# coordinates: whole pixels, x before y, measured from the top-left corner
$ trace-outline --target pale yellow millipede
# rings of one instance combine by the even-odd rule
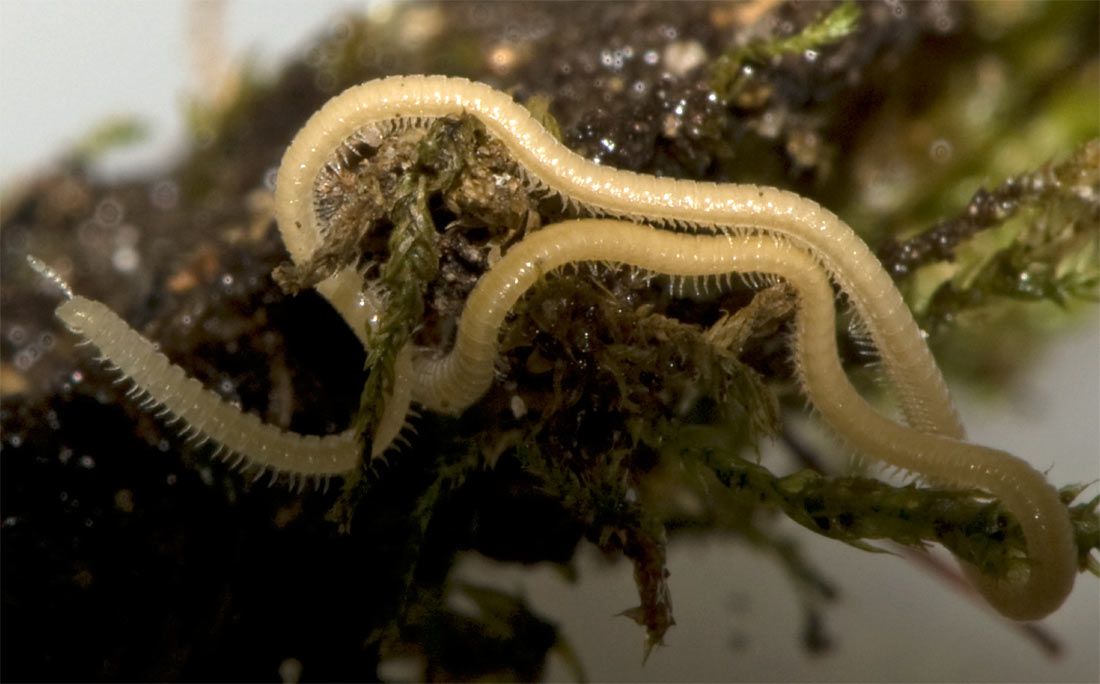
[[[992,606],[1011,619],[1037,620],[1055,610],[1072,590],[1076,569],[1076,550],[1067,510],[1043,475],[1014,455],[966,442],[945,383],[920,330],[893,283],[865,243],[840,218],[812,201],[780,189],[751,185],[700,183],[643,175],[596,165],[568,150],[507,95],[482,84],[439,76],[402,76],[363,83],[333,98],[311,117],[286,151],[276,181],[276,218],[292,261],[304,265],[326,240],[326,229],[315,208],[315,182],[349,139],[358,134],[427,125],[445,115],[475,116],[506,148],[531,188],[558,194],[565,203],[594,218],[568,221],[537,230],[513,246],[481,277],[464,306],[453,348],[446,352],[407,345],[397,356],[394,385],[372,439],[371,455],[383,454],[400,431],[412,401],[434,411],[457,414],[478,401],[492,383],[499,330],[508,311],[543,275],[564,265],[588,262],[624,264],[644,272],[685,279],[760,273],[782,278],[796,290],[799,304],[792,344],[802,387],[825,423],[860,454],[943,485],[984,490],[1001,501],[1022,525],[1030,563],[1021,575],[996,580],[965,564],[963,569]],[[259,470],[316,480],[357,468],[363,451],[352,432],[323,437],[295,435],[240,411],[189,378],[103,304],[74,295],[57,309],[58,316],[135,383],[134,393],[167,416],[180,417],[193,437],[217,441],[220,449]],[[835,336],[834,285],[847,297],[877,352],[907,424],[902,425],[876,410],[856,392],[840,365]],[[382,305],[353,267],[331,275],[316,286],[364,343]]]

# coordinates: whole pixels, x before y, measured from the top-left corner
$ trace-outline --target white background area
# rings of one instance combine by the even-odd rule
[[[1050,661],[991,612],[967,601],[920,569],[896,557],[866,554],[795,529],[807,555],[842,590],[842,600],[825,613],[837,647],[823,658],[805,655],[798,644],[802,618],[788,581],[776,563],[734,542],[717,539],[681,540],[671,546],[669,564],[677,623],[643,669],[641,628],[615,614],[638,603],[627,563],[608,566],[590,552],[579,556],[580,584],[570,586],[548,567],[518,568],[469,557],[458,568],[463,578],[524,591],[535,610],[557,622],[582,659],[592,680],[619,681],[749,680],[754,681],[1096,681],[1100,675],[1100,604],[1095,577],[1081,575],[1069,603],[1045,623],[1067,648],[1061,660]],[[119,114],[136,115],[151,126],[151,136],[135,149],[105,159],[104,170],[111,174],[157,168],[182,144],[181,102],[194,83],[184,2],[0,1],[0,183],[8,185],[50,161],[100,121]],[[1020,383],[993,406],[960,397],[961,411],[974,441],[1007,449],[1046,469],[1056,484],[1100,479],[1100,331],[1094,320],[1053,344]],[[302,47],[341,9],[363,7],[365,2],[280,2],[241,0],[228,4],[226,33],[230,54],[254,56],[269,69]],[[551,679],[567,677],[559,661],[552,661]],[[997,339],[990,344],[1014,344],[1012,339]]]

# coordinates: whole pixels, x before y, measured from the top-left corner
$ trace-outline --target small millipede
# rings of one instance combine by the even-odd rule
[[[613,218],[568,221],[538,230],[515,244],[480,279],[465,303],[453,348],[447,355],[406,345],[397,355],[393,388],[372,441],[371,455],[381,454],[399,433],[412,401],[439,412],[459,413],[480,399],[492,383],[499,329],[509,309],[546,273],[567,264],[611,262],[670,277],[678,293],[736,273],[752,282],[786,281],[798,292],[799,306],[792,342],[802,387],[826,423],[859,453],[950,486],[982,489],[1000,500],[1023,527],[1030,562],[1025,576],[996,580],[964,565],[965,572],[998,611],[1014,619],[1037,619],[1057,609],[1073,587],[1076,554],[1070,519],[1054,488],[1033,467],[1007,453],[967,443],[941,374],[918,327],[888,275],[866,245],[841,219],[812,201],[778,189],[746,185],[700,183],[647,176],[599,166],[569,151],[506,94],[467,80],[430,76],[384,78],[353,87],[329,101],[305,124],[284,155],[276,186],[276,218],[292,261],[304,266],[327,238],[315,197],[316,180],[351,139],[424,125],[439,117],[464,114],[475,117],[508,149],[532,190],[554,193],[583,213]],[[102,304],[74,296],[57,310],[68,325],[94,342],[149,399],[186,422],[193,433],[209,437],[260,468],[313,477],[346,472],[359,464],[361,449],[352,433],[319,438],[292,434],[243,414],[186,376]],[[871,339],[909,428],[881,415],[858,394],[841,368],[836,345],[833,283],[850,300],[859,319],[856,327]],[[376,322],[381,305],[354,267],[339,271],[316,286],[366,346],[368,327]]]

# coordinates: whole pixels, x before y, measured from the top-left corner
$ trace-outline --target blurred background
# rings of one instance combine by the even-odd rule
[[[638,602],[628,563],[607,564],[594,552],[581,552],[578,584],[570,583],[552,568],[507,566],[470,555],[458,567],[460,577],[524,591],[534,611],[557,623],[595,681],[1099,681],[1100,605],[1095,577],[1081,576],[1069,603],[1043,624],[1064,646],[1062,657],[1051,660],[990,611],[968,601],[918,567],[894,556],[866,554],[791,527],[810,557],[841,588],[842,598],[828,613],[836,648],[821,657],[807,654],[798,645],[800,613],[786,578],[767,560],[731,541],[677,539],[670,548],[669,565],[677,624],[643,668],[641,661],[643,632],[635,623],[615,615]],[[103,157],[96,169],[109,178],[142,174],[166,165],[185,142],[182,102],[202,87],[190,45],[197,17],[222,15],[226,58],[252,60],[266,73],[333,26],[334,15],[369,9],[366,2],[277,2],[250,0],[194,6],[180,0],[146,3],[99,0],[94,3],[3,0],[0,13],[0,185],[9,186],[49,165],[97,124],[116,116],[134,117],[147,128],[143,141]],[[1027,457],[1057,484],[1100,480],[1100,329],[1095,316],[1051,344],[1027,373],[1005,396],[979,398],[952,382],[971,439]],[[382,672],[397,678],[416,676],[409,663],[393,662]],[[569,670],[552,658],[548,679],[569,678]]]

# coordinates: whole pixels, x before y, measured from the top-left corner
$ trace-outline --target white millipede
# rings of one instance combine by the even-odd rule
[[[568,263],[613,262],[680,279],[763,273],[784,278],[798,292],[799,306],[792,344],[803,389],[830,428],[864,455],[950,486],[982,489],[1001,501],[1023,528],[1029,556],[1027,575],[997,580],[963,568],[996,610],[1017,620],[1037,619],[1057,609],[1074,586],[1076,552],[1069,515],[1053,487],[1024,461],[1001,451],[967,443],[941,374],[899,292],[871,251],[841,219],[812,201],[778,189],[746,185],[702,183],[653,177],[599,166],[567,150],[510,97],[483,84],[437,76],[405,76],[367,82],[336,96],[311,117],[285,153],[277,179],[275,216],[293,262],[306,265],[326,237],[315,207],[315,180],[348,138],[369,127],[401,121],[420,126],[445,115],[474,115],[505,146],[532,187],[551,190],[583,212],[616,219],[581,219],[543,228],[514,245],[478,282],[465,304],[453,348],[447,355],[406,345],[396,358],[393,388],[372,442],[372,455],[382,454],[399,432],[412,400],[438,412],[459,413],[480,399],[492,383],[499,330],[509,309],[546,273]],[[361,451],[350,433],[320,438],[291,434],[242,413],[186,376],[103,305],[76,296],[59,307],[58,316],[88,338],[150,397],[201,433],[266,469],[311,476],[343,473],[357,466]],[[877,350],[908,427],[881,415],[856,392],[841,367],[836,345],[833,283],[848,297]],[[380,311],[357,271],[349,267],[316,285],[365,345],[367,327]]]

